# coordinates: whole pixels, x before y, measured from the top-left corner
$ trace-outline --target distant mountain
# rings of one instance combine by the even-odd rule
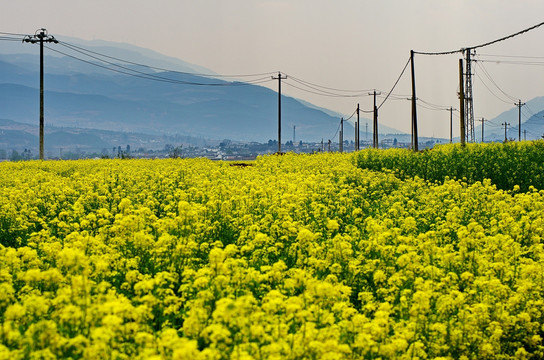
[[[496,117],[484,123],[484,141],[503,141],[505,136],[505,130],[502,124],[506,123],[509,124],[507,128],[507,139],[518,139],[519,133],[519,108],[512,103],[512,108],[502,113]],[[522,120],[521,133],[522,139],[532,140],[541,139],[541,136],[544,135],[544,97],[538,97],[526,102],[526,105],[522,107]],[[481,141],[482,126],[480,122],[477,122],[478,126],[475,127],[475,137],[478,142]]]
[[[151,136],[181,136],[205,139],[267,142],[277,139],[277,93],[265,87],[213,78],[213,71],[136,46],[98,41],[86,41],[56,36],[60,40],[95,52],[109,55],[112,68],[119,62],[115,58],[129,60],[135,64],[122,64],[123,68],[115,67],[123,73],[110,71],[93,65],[97,60],[88,59],[89,63],[81,62],[67,56],[63,56],[46,49],[45,64],[45,114],[46,126],[65,127],[72,129],[87,129],[144,134]],[[36,124],[39,116],[39,84],[37,47],[29,44],[10,43],[0,49],[0,118],[8,119],[21,123]],[[292,127],[296,124],[296,138],[305,142],[320,141],[334,135],[340,119],[329,111],[286,96],[282,96],[282,117],[283,141],[291,140]],[[144,75],[128,76],[128,69],[136,69],[143,74],[150,74],[155,80],[143,79]],[[150,65],[175,71],[163,71],[140,66],[135,63]],[[380,132],[395,133],[400,131],[380,125]],[[71,51],[61,44],[50,45],[66,53]],[[211,76],[192,75],[188,73],[205,73]]]
[[[74,45],[99,54],[105,54],[112,57],[130,61],[136,63],[151,65],[155,67],[191,73],[214,74],[213,71],[204,67],[186,62],[177,58],[164,55],[148,49],[129,44],[98,40],[85,40],[71,37],[54,35],[56,38],[69,46]],[[48,57],[55,57],[63,60],[56,62],[47,64],[48,71],[54,73],[60,72],[61,73],[73,72],[82,73],[101,73],[112,74],[109,70],[86,63],[77,61],[60,53],[46,50]],[[8,54],[8,58],[16,61],[20,65],[39,65],[39,47],[31,44],[23,44],[16,42],[3,42],[0,52],[0,59]],[[54,49],[64,53],[69,52],[67,47],[61,44],[51,45]],[[112,58],[111,62],[116,62]],[[78,56],[82,57],[80,52]],[[30,57],[27,55],[35,55]]]

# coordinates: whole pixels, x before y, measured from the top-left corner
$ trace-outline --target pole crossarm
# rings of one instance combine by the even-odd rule
[[[37,30],[35,34],[33,35],[25,35],[22,40],[22,42],[31,43],[33,44],[41,42],[58,43],[58,39],[57,41],[54,36],[48,34],[46,29],[42,28],[38,30]]]

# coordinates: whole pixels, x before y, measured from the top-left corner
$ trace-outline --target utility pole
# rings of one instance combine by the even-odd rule
[[[342,153],[343,151],[343,118],[341,118],[340,126],[339,139],[339,152]]]
[[[40,100],[39,141],[39,156],[40,160],[44,160],[44,69],[43,44],[44,42],[53,43],[59,43],[53,36],[48,35],[47,30],[43,28],[38,30],[37,30],[33,36],[28,35],[23,38],[23,42],[31,43],[34,44],[39,42],[40,46]]]
[[[450,110],[449,108],[450,114],[450,144],[452,143],[453,127],[453,107],[450,106]]]
[[[296,137],[295,138],[296,132],[296,125],[293,125],[293,145],[294,145]]]
[[[418,152],[418,143],[417,122],[417,106],[416,102],[417,98],[416,96],[415,75],[414,56],[414,52],[415,51],[411,50],[410,55],[411,69],[412,91],[412,147],[414,151]]]
[[[369,93],[369,95],[373,95],[374,101],[373,122],[373,147],[377,149],[378,147],[378,109],[376,103],[376,96],[381,94],[381,92],[376,92],[376,90],[375,90],[371,93]]]
[[[521,107],[526,104],[525,103],[521,103],[521,101],[520,99],[518,103],[514,103],[518,108],[518,141],[521,141]]]
[[[471,48],[465,49],[466,61],[465,86],[465,92],[464,96],[465,100],[465,116],[466,132],[467,141],[475,142],[475,124],[473,104],[472,76],[471,63],[472,63],[471,56]]]
[[[360,150],[360,108],[358,103],[357,105],[357,115],[356,130],[356,134],[355,136],[356,140],[356,144],[355,146],[356,150]]]
[[[328,143],[328,151],[330,154],[331,150],[331,141],[329,138]]]
[[[464,95],[463,76],[463,59],[459,59],[459,84],[460,92],[459,90],[460,106],[460,136],[461,146],[465,146],[465,140],[466,142],[465,133],[465,107],[464,109],[465,103]]]
[[[366,122],[366,129],[365,136],[365,140],[368,141],[368,122]]]
[[[324,152],[324,140],[322,137],[321,144],[321,152]]]
[[[509,125],[510,127],[510,123],[505,123],[507,122],[503,123],[500,125],[504,126],[505,132],[505,137],[504,142],[507,142],[507,129]]]
[[[278,71],[278,77],[273,77],[272,75],[272,79],[277,79],[278,81],[278,154],[281,154],[281,80],[283,79],[287,79],[287,76],[282,76],[280,71],[279,73]]]
[[[482,131],[482,135],[481,142],[484,143],[484,125],[485,121],[488,121],[482,117],[482,119],[478,121],[482,122],[481,123]]]

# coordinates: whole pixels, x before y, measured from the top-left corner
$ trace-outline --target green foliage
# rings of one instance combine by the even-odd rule
[[[511,190],[518,187],[522,191],[529,191],[531,186],[538,189],[544,189],[544,141],[479,144],[466,144],[465,148],[458,144],[452,144],[442,145],[416,153],[402,149],[375,150],[370,149],[359,152],[356,159],[358,168],[382,171],[384,169],[392,170],[402,178],[417,176],[426,180],[442,182],[449,178],[461,180],[471,183],[488,179],[500,189]]]

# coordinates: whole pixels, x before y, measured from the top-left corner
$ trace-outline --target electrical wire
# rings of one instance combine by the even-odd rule
[[[328,140],[333,139],[334,139],[338,133],[342,122],[342,120],[341,120],[334,135]]]
[[[481,57],[497,57],[502,58],[500,57],[507,58],[511,58],[530,59],[544,59],[544,56],[534,56],[514,55],[505,55],[489,54],[485,54],[479,53],[477,54]]]
[[[527,61],[513,61],[495,60],[480,60],[478,61],[485,62],[498,64],[515,65],[520,65],[539,66],[544,66],[544,62],[540,62],[534,61],[531,62]]]
[[[476,50],[475,49],[484,47],[506,40],[522,34],[537,28],[544,25],[544,21],[540,23],[535,25],[507,36],[491,41],[475,46],[470,47],[463,49],[449,51],[437,52],[424,52],[414,51],[414,54],[427,55],[446,55],[464,52],[466,49]]]
[[[399,76],[394,84],[392,88],[382,102],[377,108],[379,110],[384,104],[388,99],[391,94],[392,94],[398,83],[402,77],[408,65],[411,61],[411,58],[408,58],[408,60],[405,65]]]
[[[129,64],[138,66],[145,67],[155,70],[163,71],[182,74],[189,75],[199,76],[214,77],[228,77],[232,78],[243,77],[252,77],[270,75],[276,74],[278,72],[271,72],[252,74],[237,74],[233,75],[217,74],[212,74],[198,73],[178,71],[159,67],[152,66],[123,59],[104,54],[94,51],[72,44],[63,41],[59,41],[59,44],[71,49],[71,50],[79,52],[91,57],[93,57],[87,54],[87,53],[95,55],[113,60],[120,61]]]
[[[26,36],[27,34],[14,33],[8,32],[0,32],[1,35],[5,35],[20,36]]]
[[[495,97],[500,101],[505,103],[510,104],[510,101],[507,101],[502,98],[498,95],[488,86],[484,80],[479,74],[480,73],[475,73],[476,75],[481,81],[485,88]]]
[[[353,93],[357,94],[354,96],[361,96],[369,91],[372,91],[372,89],[353,90],[343,89],[328,87],[320,85],[299,79],[289,74],[285,74],[288,78],[293,80],[300,84],[304,85],[315,90],[322,89],[338,92]],[[324,90],[319,90],[322,91]]]
[[[309,90],[293,84],[290,83],[286,80],[289,80],[289,77],[284,81],[281,83],[292,87],[302,91],[317,95],[332,97],[339,97],[343,98],[350,97],[360,97],[363,95],[347,95],[337,94],[326,92],[319,91],[319,90],[315,91]]]
[[[0,37],[0,41],[6,41],[19,42],[22,40],[20,39],[5,37]]]
[[[343,122],[348,121],[356,114],[357,110],[358,109],[356,109],[349,118],[342,120],[345,121]]]
[[[336,131],[332,137],[329,139],[334,139],[338,133],[342,122],[345,122],[349,120],[356,114],[357,110],[358,109],[356,109],[349,118],[345,119],[341,119]]]
[[[516,98],[510,95],[503,90],[494,80],[480,60],[476,60],[475,63],[476,61],[477,66],[481,69],[484,74],[499,91],[505,96],[512,101],[516,101]],[[494,94],[488,86],[484,84],[488,90],[498,98],[500,99],[499,97]],[[476,74],[482,81],[483,83],[483,80],[479,75],[477,72]],[[503,100],[501,99],[501,101],[505,101]]]
[[[416,101],[418,101],[426,105],[428,106],[425,106],[419,103],[419,107],[420,106],[427,109],[431,110],[438,111],[450,110],[450,107],[448,107],[431,103],[420,98],[417,98]]]
[[[232,82],[210,83],[204,83],[188,81],[178,80],[157,75],[143,72],[123,66],[88,55],[89,56],[117,68],[114,68],[103,65],[74,56],[48,46],[44,46],[49,50],[71,58],[85,63],[111,71],[127,75],[145,79],[169,83],[185,85],[206,86],[237,86],[258,84],[272,81],[272,79],[268,77],[264,77],[262,78],[244,82]]]

